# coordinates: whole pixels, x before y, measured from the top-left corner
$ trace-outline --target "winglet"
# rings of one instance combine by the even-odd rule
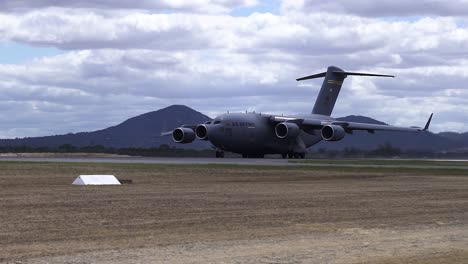
[[[421,131],[427,131],[431,122],[433,115],[433,114],[432,112],[423,130]]]

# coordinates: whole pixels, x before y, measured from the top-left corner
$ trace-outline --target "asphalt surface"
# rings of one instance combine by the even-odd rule
[[[399,165],[367,164],[353,164],[351,160],[350,163],[336,164],[331,164],[314,162],[315,163],[295,163],[291,162],[287,159],[254,159],[232,158],[202,158],[180,157],[153,157],[149,158],[141,157],[108,157],[104,158],[88,157],[65,157],[61,158],[53,157],[0,157],[0,161],[16,161],[39,162],[67,162],[106,163],[127,163],[160,164],[223,164],[246,165],[275,166],[302,166],[325,167],[339,167],[362,168],[404,168],[427,169],[464,169],[468,170],[468,166],[418,165]]]

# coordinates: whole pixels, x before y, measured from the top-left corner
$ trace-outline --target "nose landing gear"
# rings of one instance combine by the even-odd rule
[[[224,158],[224,151],[216,151],[216,158]]]

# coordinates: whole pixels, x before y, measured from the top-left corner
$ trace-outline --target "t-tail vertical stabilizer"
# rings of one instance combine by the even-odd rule
[[[395,77],[391,75],[372,74],[368,73],[346,72],[339,68],[334,66],[329,66],[326,72],[321,73],[304,77],[297,79],[299,81],[310,79],[325,77],[321,89],[317,98],[313,109],[311,114],[318,114],[323,115],[330,116],[332,112],[340,91],[344,80],[348,75],[367,76],[390,77]]]

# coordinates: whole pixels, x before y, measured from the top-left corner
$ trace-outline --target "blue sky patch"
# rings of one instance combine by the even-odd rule
[[[2,42],[0,45],[0,64],[17,64],[26,62],[34,59],[43,57],[57,55],[65,52],[56,48],[31,46],[30,45],[13,42]]]
[[[275,0],[269,1],[263,0],[265,1],[258,1],[258,4],[254,6],[250,7],[243,7],[234,9],[231,13],[231,15],[236,16],[248,16],[253,13],[266,13],[279,14],[279,10],[281,5],[281,1],[279,0]]]

